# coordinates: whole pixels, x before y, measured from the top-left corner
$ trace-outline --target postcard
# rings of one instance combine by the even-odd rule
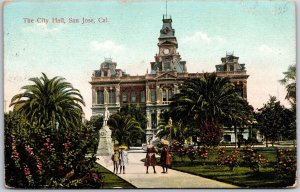
[[[4,78],[5,176],[6,188],[29,189],[181,189],[292,188],[296,187],[297,160],[296,119],[296,25],[295,2],[290,0],[242,0],[238,1],[230,0],[197,1],[157,0],[146,1],[124,0],[91,1],[71,0],[56,1],[17,0],[3,2]]]

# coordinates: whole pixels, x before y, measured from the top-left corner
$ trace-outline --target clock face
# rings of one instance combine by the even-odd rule
[[[169,54],[170,50],[168,49],[164,49],[163,52],[165,54]]]

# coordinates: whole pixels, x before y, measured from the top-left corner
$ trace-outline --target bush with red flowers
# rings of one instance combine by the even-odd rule
[[[186,151],[186,153],[188,157],[191,161],[193,164],[193,162],[196,158],[197,156],[197,152],[193,147],[189,147]]]
[[[242,157],[244,161],[243,162],[246,166],[250,168],[250,170],[254,173],[258,173],[259,171],[259,167],[266,165],[267,162],[263,155],[257,153],[251,146],[247,146],[244,150],[243,148],[243,153],[244,153]]]
[[[296,160],[295,152],[290,149],[285,150],[279,149],[277,151],[277,162],[274,168],[277,173],[278,178],[282,179],[289,185],[290,185],[294,184],[296,176],[297,165]]]
[[[11,113],[5,115],[5,176],[6,184],[11,187],[24,188],[95,188],[102,186],[101,176],[93,170],[95,165],[96,157],[93,155],[86,157],[88,150],[92,143],[92,139],[81,139],[86,137],[91,133],[91,129],[84,126],[75,132],[58,132],[61,130],[50,130],[49,128],[39,127],[29,127],[27,123],[22,124],[23,119],[20,117],[16,118],[16,114]],[[86,177],[89,173],[92,177]]]

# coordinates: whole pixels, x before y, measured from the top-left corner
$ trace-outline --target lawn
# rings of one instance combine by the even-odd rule
[[[127,182],[110,171],[102,166],[96,163],[96,166],[95,171],[96,169],[98,173],[101,173],[101,175],[103,178],[104,183],[103,188],[124,188],[128,189],[137,188],[131,184]]]
[[[171,168],[180,171],[185,172],[196,175],[232,184],[242,187],[247,188],[271,188],[286,187],[292,184],[287,184],[285,180],[278,178],[276,173],[273,168],[276,160],[276,149],[272,148],[269,149],[263,148],[257,150],[257,152],[263,155],[268,160],[268,164],[266,166],[259,169],[259,173],[252,173],[248,167],[245,167],[241,164],[232,171],[226,166],[218,166],[216,162],[217,154],[216,150],[211,150],[209,153],[209,158],[204,161],[195,160],[193,163],[186,157],[182,159],[177,157],[173,159]],[[230,148],[225,149],[226,154],[230,154],[230,152],[235,149]]]

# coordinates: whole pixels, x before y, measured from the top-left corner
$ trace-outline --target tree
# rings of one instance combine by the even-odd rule
[[[56,77],[49,79],[43,72],[42,74],[43,76],[39,78],[30,78],[29,80],[35,84],[23,86],[22,88],[25,92],[15,95],[11,100],[10,106],[14,106],[14,111],[24,113],[29,122],[34,123],[38,126],[42,127],[46,127],[50,126],[52,128],[56,127],[67,128],[76,128],[81,123],[82,115],[83,114],[81,104],[84,105],[83,99],[78,90],[73,88],[73,86],[69,83],[64,81],[65,79],[61,77]]]
[[[128,115],[128,114],[135,118],[135,120],[139,122],[140,124],[141,129],[142,127],[143,132],[137,137],[134,139],[139,138],[141,139],[141,142],[146,142],[146,137],[145,132],[147,124],[147,119],[144,112],[141,109],[141,108],[133,104],[127,104],[129,105],[122,106],[120,109],[120,113],[122,113],[126,115]]]
[[[73,88],[70,83],[63,81],[63,78],[56,77],[52,79],[48,79],[44,73],[42,78],[30,78],[36,84],[24,86],[25,92],[17,95],[12,98],[13,111],[5,115],[5,165],[6,185],[19,188],[59,188],[63,187],[67,188],[78,187],[82,188],[101,187],[101,179],[94,167],[96,159],[94,154],[87,156],[88,152],[94,142],[91,137],[92,131],[91,126],[86,126],[81,123],[81,118],[82,110],[80,104],[84,104],[82,97],[77,89]],[[58,123],[60,129],[56,130]],[[89,177],[93,174],[93,178]]]
[[[95,116],[91,116],[90,120],[88,121],[86,121],[86,126],[90,128],[93,140],[93,144],[91,148],[91,149],[95,154],[97,151],[97,150],[99,142],[100,135],[99,134],[99,130],[102,128],[103,124],[103,116],[97,115]]]
[[[112,130],[112,137],[116,139],[119,143],[120,144],[127,144],[129,147],[131,143],[130,141],[132,137],[136,136],[140,136],[141,133],[143,133],[143,131],[141,127],[140,126],[139,122],[136,121],[135,118],[130,115],[126,115],[122,113],[118,112],[112,115],[111,115],[108,121],[108,124],[109,126]]]
[[[275,96],[270,96],[270,98],[267,104],[263,104],[265,105],[261,108],[257,110],[259,111],[256,114],[256,118],[258,123],[258,127],[259,131],[263,134],[266,140],[266,147],[268,147],[268,141],[272,141],[272,146],[274,146],[275,141],[279,138],[283,130],[286,130],[287,124],[286,125],[285,111],[286,113],[284,106],[281,105],[279,100],[278,102]]]
[[[190,129],[198,129],[201,133],[201,130],[204,126],[209,127],[213,127],[217,129],[221,129],[225,121],[232,120],[236,118],[245,112],[239,110],[248,110],[242,97],[239,96],[236,92],[235,87],[228,78],[224,78],[218,77],[215,73],[209,74],[205,73],[204,76],[199,79],[190,79],[185,81],[180,88],[180,93],[175,95],[171,104],[171,113],[172,119],[179,120],[184,124],[190,127]]]
[[[169,123],[171,117],[169,112],[168,111],[164,111],[166,112],[161,113],[156,136],[160,138],[166,138],[172,140],[176,140],[182,142],[184,141],[184,139],[190,136],[193,136],[194,134],[190,132],[188,128],[185,126],[175,121],[171,126],[170,121]]]
[[[296,65],[290,65],[288,69],[288,71],[282,73],[285,75],[283,79],[279,80],[280,83],[286,86],[287,93],[286,98],[288,100],[289,100],[293,108],[294,107],[295,109],[296,101]]]

